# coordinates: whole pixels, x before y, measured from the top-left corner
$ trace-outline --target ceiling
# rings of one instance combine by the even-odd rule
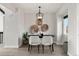
[[[64,3],[16,3],[12,4],[17,8],[20,8],[27,13],[33,13],[38,12],[38,6],[39,6],[43,7],[41,8],[41,12],[46,13],[53,13],[58,12],[56,11],[60,9],[58,8],[61,8],[63,4]]]

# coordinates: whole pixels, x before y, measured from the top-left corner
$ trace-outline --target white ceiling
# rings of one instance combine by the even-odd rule
[[[41,8],[41,12],[46,13],[53,13],[58,12],[56,11],[60,9],[58,8],[61,8],[63,4],[61,3],[17,3],[13,5],[19,8],[23,9],[23,11],[25,11],[27,13],[33,13],[38,12],[38,6],[39,6],[43,7]]]

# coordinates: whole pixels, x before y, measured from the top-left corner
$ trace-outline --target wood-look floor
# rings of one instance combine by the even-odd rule
[[[54,52],[52,52],[52,55],[49,49],[50,48],[46,46],[44,51],[45,51],[43,55],[42,50],[41,46],[40,48],[40,53],[38,53],[38,51],[37,47],[33,47],[31,53],[28,52],[28,50],[27,46],[24,46],[20,48],[0,48],[0,56],[68,56],[66,55],[68,54],[64,53],[63,46],[61,46],[54,44]]]

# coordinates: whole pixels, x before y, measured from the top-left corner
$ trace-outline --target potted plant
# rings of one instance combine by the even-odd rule
[[[28,32],[26,32],[26,35],[25,33],[26,36],[27,41],[28,39]]]
[[[24,33],[23,34],[23,44],[27,44],[28,42],[28,32]]]

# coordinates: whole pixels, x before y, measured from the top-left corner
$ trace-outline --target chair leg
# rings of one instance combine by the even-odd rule
[[[30,48],[29,49],[31,54],[31,45],[29,45]]]
[[[44,45],[42,45],[42,48],[44,54]]]
[[[32,44],[31,46],[31,51],[32,49]]]
[[[28,45],[28,52],[30,49],[30,45]]]
[[[51,46],[50,44],[49,47],[50,51],[52,54]]]
[[[52,50],[54,53],[54,48],[52,43]]]
[[[52,53],[52,44],[51,46],[51,55]]]
[[[40,45],[38,45],[38,52],[39,54],[39,49]]]
[[[30,45],[30,52],[31,54],[32,46],[32,45]]]

